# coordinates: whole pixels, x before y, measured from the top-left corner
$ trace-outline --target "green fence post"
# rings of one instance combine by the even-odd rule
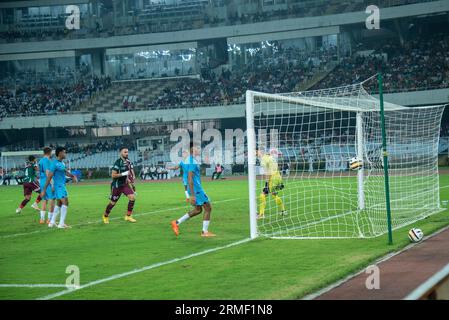
[[[389,182],[388,161],[387,144],[385,124],[384,108],[383,91],[383,80],[382,75],[380,72],[378,75],[379,92],[380,108],[382,139],[383,156],[384,170],[384,174],[386,202],[387,217],[388,235],[388,244],[391,245],[393,244],[392,229],[391,217],[390,196]]]

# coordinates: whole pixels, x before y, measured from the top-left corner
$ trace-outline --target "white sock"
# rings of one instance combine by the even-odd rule
[[[181,218],[177,220],[177,223],[178,225],[186,221],[191,217],[186,213],[186,214],[181,217]]]
[[[45,218],[46,211],[40,211],[40,220],[44,220]]]
[[[59,206],[55,206],[53,214],[51,221],[51,225],[52,223],[53,225],[56,224],[56,219],[59,213],[60,209],[60,207]]]
[[[201,231],[205,232],[208,232],[208,229],[210,221],[208,220],[203,220],[203,230]]]
[[[64,205],[62,205],[61,208],[61,212],[59,224],[60,226],[64,226],[65,224],[65,220],[67,212],[67,209],[68,207]]]
[[[186,200],[187,199],[191,198],[190,197],[188,191],[185,191]]]
[[[53,216],[53,212],[48,212],[48,220],[51,221]]]

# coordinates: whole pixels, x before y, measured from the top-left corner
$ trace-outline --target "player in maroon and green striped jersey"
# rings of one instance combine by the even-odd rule
[[[112,179],[110,201],[105,210],[103,217],[103,221],[105,224],[109,224],[109,214],[123,193],[128,197],[128,210],[124,220],[133,223],[137,221],[131,216],[133,211],[135,200],[135,191],[136,189],[134,185],[135,174],[132,162],[128,159],[129,152],[127,147],[120,147],[120,157],[115,162],[113,166],[111,175]]]
[[[36,157],[30,154],[26,163],[25,170],[25,176],[23,180],[24,199],[16,210],[16,212],[18,215],[21,211],[31,199],[32,192],[40,193],[40,188],[39,183],[37,179],[38,173],[38,167]],[[40,195],[38,195],[37,200],[30,206],[34,209],[39,211],[38,203],[41,201]]]

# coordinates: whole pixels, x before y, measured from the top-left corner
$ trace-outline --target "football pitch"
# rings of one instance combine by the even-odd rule
[[[60,230],[38,224],[39,214],[28,205],[18,216],[14,211],[24,196],[21,186],[0,187],[0,299],[264,299],[297,299],[328,285],[368,265],[379,257],[408,245],[407,227],[394,231],[394,245],[388,247],[386,235],[371,239],[313,240],[277,240],[261,238],[249,242],[248,189],[247,180],[232,180],[210,181],[204,180],[204,187],[212,202],[213,209],[210,230],[217,234],[217,238],[200,238],[202,218],[197,217],[181,225],[179,238],[174,236],[169,223],[189,210],[190,206],[185,202],[183,188],[179,181],[144,183],[137,184],[137,196],[134,213],[137,223],[133,224],[123,221],[128,199],[122,197],[112,212],[110,224],[105,226],[100,219],[109,197],[109,185],[105,183],[83,183],[68,186],[70,204],[67,220],[72,229]],[[447,210],[413,224],[428,235],[449,224],[449,213]],[[68,266],[79,267],[81,287],[75,290],[65,288]],[[449,200],[449,176],[440,176],[441,200]]]

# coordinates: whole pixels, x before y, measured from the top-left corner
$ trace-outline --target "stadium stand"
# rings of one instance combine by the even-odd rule
[[[111,166],[117,158],[117,150],[113,151],[107,151],[88,155],[84,154],[74,153],[69,155],[68,159],[70,164],[72,168],[84,169],[93,168],[107,168]],[[137,151],[130,151],[129,154],[130,159],[137,160],[138,156]]]
[[[114,101],[115,106],[110,106],[115,110],[125,96],[138,96],[138,102],[132,109],[141,109],[142,105],[150,109],[158,109],[202,106],[207,105],[223,105],[243,103],[245,90],[249,88],[262,91],[277,92],[292,91],[300,84],[309,82],[318,73],[325,70],[327,75],[337,60],[336,48],[332,47],[328,49],[315,52],[308,52],[292,47],[284,48],[274,42],[272,45],[276,50],[254,50],[250,63],[246,66],[233,65],[229,68],[222,68],[220,72],[215,73],[208,71],[204,71],[201,78],[188,78],[168,80],[160,80],[123,83],[116,83],[116,87],[110,88],[111,93],[105,92],[108,97],[100,98],[106,104]],[[125,95],[114,95],[114,92],[125,92]],[[108,106],[107,110],[112,110]]]
[[[120,82],[115,82],[99,95],[95,96],[88,104],[84,105],[79,104],[73,109],[77,111],[99,112],[112,111],[129,111],[145,109],[153,100],[157,98],[162,91],[169,91],[179,83],[187,80],[175,79],[163,79],[159,80],[147,80]],[[82,109],[83,105],[86,108]]]
[[[343,54],[333,45],[320,46],[314,52],[278,41],[262,42],[254,44],[243,44],[240,51],[228,44],[229,62],[213,69],[205,67],[201,68],[201,76],[180,77],[153,79],[112,80],[109,76],[91,76],[91,66],[80,63],[75,71],[68,67],[40,74],[32,70],[21,70],[13,74],[3,74],[0,89],[0,122],[3,117],[66,113],[89,113],[177,108],[194,108],[200,106],[223,106],[244,103],[244,94],[247,89],[273,93],[325,88],[358,82],[372,76],[381,69],[384,74],[384,92],[397,92],[449,87],[449,59],[448,55],[449,37],[446,33],[403,38],[399,37],[359,43],[351,56]],[[286,13],[281,10],[269,11],[251,16],[246,14],[231,16],[223,24],[238,24],[305,15],[319,15],[360,10],[365,5],[363,1],[359,3],[337,1],[321,5],[314,1],[304,3],[301,10]],[[143,13],[137,11],[132,14],[142,19],[165,14],[171,18],[175,15],[180,19],[193,16],[208,6],[204,1],[186,3],[176,8],[167,6],[147,7]],[[76,162],[102,163],[100,154],[117,150],[117,144],[93,145],[73,145],[69,142],[66,146]],[[35,16],[24,24],[29,27],[37,27],[31,22],[43,18],[46,22],[41,27],[56,27],[65,18],[63,14],[57,19]],[[300,148],[310,143],[298,137],[299,146],[283,146],[285,154],[307,154],[308,150]],[[423,1],[383,1],[379,6],[393,6]],[[166,161],[164,153],[152,152],[151,157],[160,162]],[[30,150],[30,146],[22,148],[18,145],[3,150]],[[449,135],[448,126],[443,125],[441,136]],[[149,29],[142,31],[138,25],[137,30],[132,27],[132,32],[153,32]],[[218,19],[214,22],[204,16],[209,25],[219,24]],[[101,33],[101,24],[95,26],[96,34]],[[15,40],[22,35],[11,33]],[[119,32],[120,27],[115,26],[114,32]],[[315,138],[327,140],[326,136]],[[213,1],[212,6],[221,6]],[[152,73],[149,68],[144,74]],[[373,92],[377,88],[369,88]]]
[[[342,1],[338,0],[326,1],[306,1],[294,0],[288,6],[286,2],[281,6],[268,3],[264,4],[264,10],[247,10],[239,13],[238,10],[229,10],[225,16],[218,13],[226,10],[224,1],[218,0],[208,2],[203,0],[191,0],[189,1],[177,1],[166,4],[161,3],[147,4],[143,8],[131,7],[123,11],[116,9],[122,16],[116,19],[116,23],[111,28],[107,28],[110,12],[106,9],[101,16],[92,17],[86,12],[81,12],[81,22],[87,27],[80,30],[67,30],[64,25],[67,14],[63,13],[31,14],[25,14],[8,29],[0,33],[0,42],[14,42],[69,39],[85,38],[162,32],[197,29],[201,28],[254,23],[275,20],[335,14],[346,12],[364,11],[367,6],[373,4],[369,1]],[[381,8],[433,1],[437,0],[385,0],[375,3]]]
[[[385,92],[394,92],[422,90],[449,87],[449,59],[447,55],[449,43],[449,34],[439,34],[431,37],[425,36],[406,41],[404,45],[400,45],[397,40],[379,44],[380,49],[362,50],[371,52],[365,56],[356,53],[352,56],[343,58],[337,67],[337,55],[333,47],[326,51],[301,53],[294,49],[287,49],[276,53],[272,55],[256,52],[253,58],[253,63],[244,68],[224,69],[217,75],[212,73],[204,74],[201,79],[191,79],[171,83],[175,84],[160,90],[161,94],[153,101],[148,103],[148,108],[153,109],[187,107],[195,107],[205,105],[223,105],[244,103],[244,92],[248,89],[265,92],[287,92],[300,90],[326,88],[363,81],[381,70],[385,73]],[[375,87],[370,91],[377,91]]]
[[[96,153],[91,154],[81,153],[69,153],[67,159],[69,164],[72,169],[105,168],[109,168],[112,164],[117,158],[117,151],[116,150],[112,151],[107,151]],[[25,162],[25,157],[21,156],[22,157],[8,157],[8,165],[9,171],[19,171],[23,169]],[[130,152],[130,159],[138,160],[138,154],[135,150]]]
[[[75,84],[63,86],[48,86],[44,84],[37,86],[25,86],[14,89],[9,89],[5,87],[0,87],[0,118],[7,116],[24,116],[44,114],[66,113],[72,111],[76,111],[79,106],[110,86],[111,82],[109,77],[97,77],[95,76],[89,79],[84,79]]]
[[[355,83],[362,81],[368,78],[380,70],[384,72],[384,92],[423,90],[439,88],[447,88],[449,85],[449,57],[447,53],[449,46],[449,34],[437,34],[418,37],[405,42],[402,46],[396,43],[390,41],[387,45],[383,45],[378,49],[373,50],[369,55],[362,55],[356,54],[343,60],[337,68],[318,84],[313,89],[319,89]]]
[[[298,49],[277,47],[276,51],[255,51],[248,65],[244,67],[237,65],[221,69],[221,72],[204,72],[201,78],[188,78],[132,81],[111,83],[110,77],[85,79],[74,85],[69,85],[64,88],[45,86],[19,88],[14,95],[5,88],[0,88],[0,118],[4,116],[77,112],[87,112],[124,111],[238,104],[244,102],[244,94],[247,89],[265,92],[289,92],[312,88],[317,89],[359,82],[382,70],[385,74],[384,91],[391,92],[410,91],[449,87],[449,58],[447,54],[449,46],[449,34],[437,34],[430,36],[422,36],[407,41],[401,46],[397,40],[379,44],[374,48],[356,51],[352,56],[343,58],[339,64],[335,48],[313,52],[302,52]]]

